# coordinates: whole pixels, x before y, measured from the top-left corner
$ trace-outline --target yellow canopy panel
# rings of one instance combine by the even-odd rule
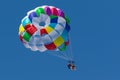
[[[54,39],[54,44],[58,47],[64,43],[64,41],[62,37],[60,35],[55,41]]]
[[[53,28],[49,27],[51,26],[46,26],[45,28],[48,34],[53,31]]]
[[[20,24],[19,30],[19,34],[20,34],[25,31],[24,27],[21,25]]]

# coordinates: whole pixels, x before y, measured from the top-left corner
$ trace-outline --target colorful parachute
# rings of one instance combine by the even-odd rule
[[[33,10],[29,11],[26,16],[22,19],[21,24],[19,28],[19,35],[20,39],[26,48],[29,48],[34,51],[38,51],[43,52],[49,50],[60,51],[64,51],[68,45],[69,43],[69,35],[68,35],[70,30],[70,26],[69,25],[70,21],[65,15],[62,10],[59,9],[55,7],[51,6],[40,6],[42,7],[38,7]]]

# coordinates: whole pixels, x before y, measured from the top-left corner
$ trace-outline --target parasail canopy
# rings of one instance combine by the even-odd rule
[[[41,6],[39,7],[38,7],[32,10],[27,13],[27,16],[24,17],[21,22],[19,29],[19,35],[20,39],[25,47],[30,49],[34,51],[38,51],[43,52],[48,50],[57,51],[64,51],[68,45],[70,40],[69,39],[69,34],[68,36],[70,29],[70,20],[65,15],[63,11],[58,8],[51,6]]]

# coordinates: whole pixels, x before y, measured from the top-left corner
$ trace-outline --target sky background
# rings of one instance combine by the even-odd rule
[[[120,36],[120,1],[118,0],[0,0],[0,80],[120,80]],[[63,10],[68,17],[69,15],[69,17],[71,21],[71,38],[73,53],[75,58],[77,69],[76,71],[71,71],[66,67],[67,61],[58,58],[53,56],[45,55],[47,54],[42,54],[38,52],[34,52],[30,50],[25,48],[22,44],[19,39],[18,33],[18,29],[21,22],[21,19],[25,16],[28,11],[42,5],[50,5],[55,6]]]

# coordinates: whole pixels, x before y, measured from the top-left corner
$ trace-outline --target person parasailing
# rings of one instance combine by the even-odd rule
[[[68,61],[68,64],[67,65],[68,69],[73,70],[73,71],[76,70],[76,65],[75,67],[74,61]]]

